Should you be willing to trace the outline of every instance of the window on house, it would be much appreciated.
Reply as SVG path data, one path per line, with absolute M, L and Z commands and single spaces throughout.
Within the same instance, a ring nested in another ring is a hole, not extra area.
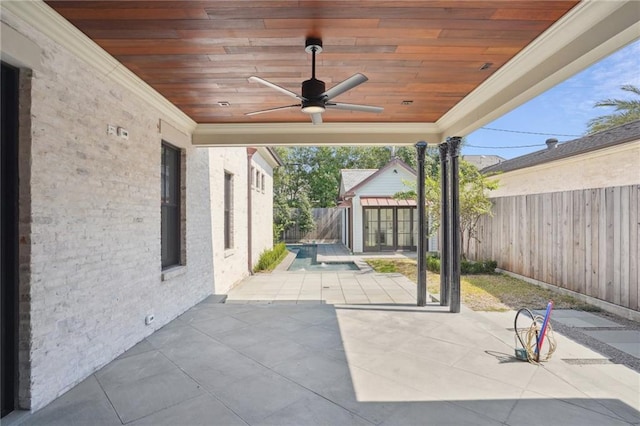
M 262 174 L 261 179 L 261 189 L 264 194 L 265 188 L 265 176 L 266 175 Z
M 260 176 L 261 174 L 259 170 L 256 170 L 255 177 L 255 186 L 257 191 L 259 188 L 260 180 Z
M 255 167 L 251 167 L 251 186 L 252 188 L 256 186 L 257 183 L 255 179 Z
M 165 268 L 180 264 L 181 246 L 182 237 L 181 230 L 181 213 L 180 209 L 181 199 L 180 189 L 181 153 L 179 149 L 162 142 L 161 177 L 161 249 L 162 267 Z
M 233 247 L 233 175 L 225 171 L 224 190 L 224 248 L 229 249 Z

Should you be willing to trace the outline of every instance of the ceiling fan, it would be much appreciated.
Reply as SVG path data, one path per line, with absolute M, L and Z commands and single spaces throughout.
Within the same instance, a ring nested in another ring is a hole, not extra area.
M 322 124 L 322 113 L 327 109 L 335 109 L 366 112 L 372 112 L 379 113 L 383 111 L 382 107 L 331 102 L 332 99 L 349 90 L 369 80 L 364 74 L 357 73 L 336 85 L 328 90 L 325 90 L 325 83 L 315 78 L 315 74 L 316 54 L 322 53 L 322 40 L 317 38 L 307 38 L 306 43 L 305 51 L 312 54 L 312 74 L 311 79 L 307 80 L 302 83 L 302 95 L 299 95 L 289 90 L 261 78 L 254 76 L 249 77 L 249 81 L 261 84 L 276 90 L 291 97 L 298 99 L 301 103 L 246 113 L 248 116 L 266 113 L 293 108 L 300 107 L 301 111 L 310 115 L 313 124 Z

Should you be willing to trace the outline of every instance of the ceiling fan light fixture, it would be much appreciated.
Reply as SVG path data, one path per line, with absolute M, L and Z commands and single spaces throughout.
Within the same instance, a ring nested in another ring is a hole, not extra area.
M 325 111 L 325 106 L 323 101 L 321 100 L 311 100 L 303 102 L 301 110 L 305 113 L 309 114 L 313 114 L 322 113 Z
M 312 105 L 310 106 L 302 107 L 302 111 L 308 114 L 311 114 L 322 113 L 325 111 L 325 107 L 318 105 Z

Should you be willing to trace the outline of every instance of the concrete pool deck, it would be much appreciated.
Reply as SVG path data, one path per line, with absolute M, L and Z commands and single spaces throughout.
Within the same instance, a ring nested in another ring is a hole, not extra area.
M 408 304 L 416 304 L 416 285 L 401 274 L 378 274 L 363 259 L 376 257 L 395 258 L 415 258 L 415 252 L 370 253 L 359 255 L 353 255 L 341 244 L 318 244 L 317 262 L 321 263 L 344 262 L 353 262 L 359 267 L 358 271 L 286 271 L 295 257 L 295 253 L 291 253 L 272 273 L 256 274 L 247 278 L 228 293 L 227 303 L 269 301 L 293 303 L 310 302 L 334 304 L 385 304 L 389 303 Z
M 250 276 L 228 294 L 226 304 L 212 295 L 154 333 L 35 414 L 26 414 L 15 425 L 168 425 L 186 426 L 207 425 L 336 425 L 402 426 L 425 425 L 558 425 L 595 426 L 640 425 L 640 374 L 557 332 L 557 349 L 552 359 L 539 366 L 514 360 L 513 312 L 473 312 L 463 305 L 460 314 L 452 314 L 436 303 L 415 307 L 415 285 L 400 274 L 379 274 L 370 270 L 346 272 L 278 272 Z M 598 330 L 616 325 L 602 322 L 590 313 L 559 315 L 565 322 Z M 342 259 L 342 253 L 323 254 Z
M 558 334 L 558 348 L 552 359 L 540 366 L 513 360 L 512 313 L 477 313 L 463 307 L 461 313 L 452 315 L 433 303 L 423 308 L 399 304 L 351 304 L 254 302 L 250 303 L 221 303 L 212 297 L 200 303 L 117 358 L 39 412 L 22 418 L 22 425 L 173 425 L 185 426 L 208 425 L 333 425 L 405 426 L 422 425 L 572 425 L 581 426 L 636 425 L 640 423 L 640 374 L 623 366 L 606 362 L 606 358 Z M 568 361 L 580 359 L 590 361 L 582 365 Z

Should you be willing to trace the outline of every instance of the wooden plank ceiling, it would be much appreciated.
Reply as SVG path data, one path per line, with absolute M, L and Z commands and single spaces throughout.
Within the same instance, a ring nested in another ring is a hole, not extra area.
M 325 81 L 328 88 L 356 73 L 365 73 L 369 81 L 336 98 L 336 102 L 384 106 L 382 114 L 328 110 L 323 115 L 325 122 L 435 122 L 445 113 L 573 7 L 579 1 L 517 1 L 511 0 L 399 1 L 371 0 L 349 1 L 134 1 L 47 1 L 49 5 L 198 123 L 308 122 L 309 116 L 296 109 L 246 117 L 247 112 L 292 104 L 292 99 L 274 90 L 248 81 L 253 74 L 300 94 L 302 81 L 311 77 L 311 57 L 304 51 L 305 36 L 322 37 L 324 50 L 318 57 L 316 78 Z

